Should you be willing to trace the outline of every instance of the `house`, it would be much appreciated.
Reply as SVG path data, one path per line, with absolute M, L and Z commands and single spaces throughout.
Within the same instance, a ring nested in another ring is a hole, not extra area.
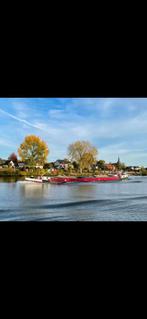
M 11 161 L 10 160 L 9 165 L 11 168 L 15 168 L 15 165 L 13 161 Z
M 47 172 L 55 174 L 55 176 L 58 172 L 58 169 L 54 168 L 51 168 L 47 170 L 49 171 Z
M 26 167 L 26 166 L 25 162 L 23 162 L 19 161 L 17 164 L 18 168 L 21 168 L 19 169 L 24 168 Z
M 45 163 L 43 167 L 44 169 L 48 169 L 48 170 L 54 167 L 54 162 L 48 162 L 50 163 Z
M 0 165 L 2 168 L 6 168 L 10 167 L 15 168 L 15 166 L 14 162 L 10 160 L 6 160 L 0 159 Z
M 141 171 L 140 170 L 140 168 L 134 166 L 133 168 L 132 166 L 132 170 L 135 172 Z
M 107 163 L 109 164 L 105 163 L 104 165 L 106 170 L 113 171 L 113 173 L 116 169 L 115 165 L 111 163 Z
M 54 167 L 58 169 L 61 169 L 68 170 L 69 166 L 71 169 L 73 166 L 70 161 L 66 160 L 68 159 L 60 160 L 61 159 L 57 160 L 54 162 Z
M 125 170 L 132 171 L 140 171 L 141 167 L 137 166 L 129 166 L 125 168 L 127 169 Z
M 135 166 L 130 168 L 132 169 L 131 170 L 138 172 L 141 170 L 141 167 Z
M 60 168 L 61 166 L 61 162 L 63 161 L 59 160 L 56 160 L 54 163 L 54 168 Z
M 121 168 L 122 164 L 122 162 L 120 160 L 119 155 L 118 158 L 117 162 L 111 164 L 117 169 Z

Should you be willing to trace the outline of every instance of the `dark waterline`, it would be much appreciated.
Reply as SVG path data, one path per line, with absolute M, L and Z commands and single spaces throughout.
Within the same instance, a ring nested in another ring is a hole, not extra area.
M 34 220 L 39 221 L 43 220 L 52 221 L 56 220 L 59 221 L 132 221 L 147 221 L 147 177 L 137 176 L 139 177 L 132 177 L 127 181 L 108 183 L 88 183 L 55 185 L 45 184 L 41 184 L 25 182 L 23 177 L 18 180 L 14 177 L 8 178 L 4 178 L 0 177 L 0 221 L 13 220 Z
M 25 177 L 21 177 L 11 176 L 0 176 L 0 182 L 6 183 L 10 183 L 20 181 L 24 181 L 25 179 Z

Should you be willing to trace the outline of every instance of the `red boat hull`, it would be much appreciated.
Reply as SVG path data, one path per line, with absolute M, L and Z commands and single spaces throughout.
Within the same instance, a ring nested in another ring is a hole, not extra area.
M 80 177 L 75 178 L 73 177 L 74 178 L 69 177 L 63 178 L 65 177 L 54 177 L 49 179 L 49 182 L 52 183 L 60 184 L 64 183 L 85 182 L 100 182 L 115 181 L 119 181 L 121 180 L 120 177 L 114 176 L 110 177 L 82 177 L 78 178 Z

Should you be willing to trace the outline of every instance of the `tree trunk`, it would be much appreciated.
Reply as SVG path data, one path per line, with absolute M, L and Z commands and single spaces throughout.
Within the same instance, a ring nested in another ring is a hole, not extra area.
M 82 168 L 80 166 L 80 174 L 82 174 Z

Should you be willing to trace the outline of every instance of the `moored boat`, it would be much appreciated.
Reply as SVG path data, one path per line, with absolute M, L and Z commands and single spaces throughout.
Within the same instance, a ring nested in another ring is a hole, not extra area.
M 123 173 L 121 176 L 121 179 L 124 180 L 125 178 L 125 180 L 129 178 L 127 177 L 129 177 L 127 173 Z
M 128 179 L 128 177 L 129 177 L 127 173 L 117 172 L 119 173 L 112 175 L 114 174 L 109 174 L 107 175 L 111 177 L 115 176 L 119 176 L 121 180 Z
M 30 177 L 27 178 L 26 176 L 25 181 L 32 182 L 36 182 L 34 183 L 38 182 L 36 183 L 42 183 L 43 182 L 42 178 L 32 178 L 34 177 L 30 178 L 32 177 L 28 178 Z

